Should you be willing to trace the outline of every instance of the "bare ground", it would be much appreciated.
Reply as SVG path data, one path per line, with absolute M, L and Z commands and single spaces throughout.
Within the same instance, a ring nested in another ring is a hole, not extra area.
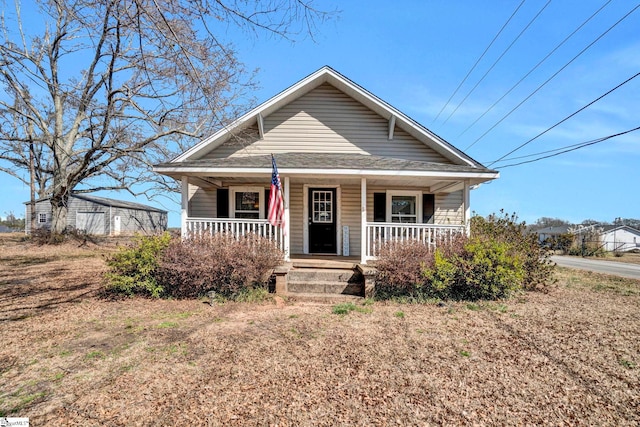
M 408 305 L 376 302 L 341 316 L 332 313 L 332 305 L 299 302 L 209 305 L 201 301 L 160 301 L 135 298 L 116 300 L 101 297 L 104 246 L 37 247 L 14 239 L 0 241 L 0 416 L 30 417 L 31 425 L 296 425 L 636 425 L 640 424 L 640 282 L 568 270 L 559 270 L 559 283 L 549 294 L 531 293 L 502 302 Z

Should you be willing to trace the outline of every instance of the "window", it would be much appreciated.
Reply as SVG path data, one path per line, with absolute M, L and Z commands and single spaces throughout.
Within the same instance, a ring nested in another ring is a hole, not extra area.
M 43 224 L 47 223 L 47 214 L 45 213 L 39 213 L 38 216 L 38 222 L 39 224 Z
M 395 223 L 418 223 L 418 213 L 421 212 L 421 192 L 401 191 L 387 192 L 387 221 Z
M 312 193 L 313 203 L 313 223 L 333 223 L 333 190 L 323 191 L 314 190 Z
M 264 189 L 259 187 L 231 187 L 231 210 L 233 218 L 246 219 L 257 219 L 264 218 L 263 210 L 264 202 Z

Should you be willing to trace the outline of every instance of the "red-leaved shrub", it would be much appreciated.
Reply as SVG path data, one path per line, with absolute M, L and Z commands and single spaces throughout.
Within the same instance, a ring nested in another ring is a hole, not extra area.
M 267 286 L 271 270 L 283 262 L 283 254 L 272 242 L 265 238 L 252 234 L 235 239 L 231 236 L 221 234 L 213 236 L 193 237 L 184 240 L 176 239 L 162 253 L 155 274 L 156 280 L 164 287 L 165 295 L 177 298 L 191 298 L 200 296 L 210 290 L 226 297 L 233 297 L 243 290 Z

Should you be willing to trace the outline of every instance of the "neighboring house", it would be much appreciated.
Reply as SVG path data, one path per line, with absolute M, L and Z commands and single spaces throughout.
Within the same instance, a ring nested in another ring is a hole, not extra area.
M 550 241 L 556 239 L 560 236 L 566 234 L 574 234 L 573 232 L 577 226 L 567 224 L 565 225 L 547 227 L 535 231 L 537 234 L 539 243 L 543 243 L 546 241 Z
M 182 233 L 256 232 L 274 239 L 288 258 L 301 254 L 325 254 L 339 256 L 357 256 L 363 263 L 375 257 L 384 240 L 416 238 L 432 245 L 440 235 L 458 231 L 467 231 L 470 217 L 470 190 L 476 185 L 498 178 L 499 173 L 480 164 L 404 114 L 329 67 L 323 67 L 254 109 L 168 163 L 156 165 L 153 170 L 182 181 Z M 271 153 L 275 157 L 283 187 L 285 206 L 285 231 L 267 224 L 267 205 L 272 172 Z
M 87 195 L 72 195 L 69 199 L 67 219 L 67 226 L 79 230 L 83 230 L 92 235 L 115 235 L 139 233 L 154 233 L 166 230 L 167 226 L 167 212 L 153 207 L 137 203 Z M 50 198 L 36 200 L 36 228 L 51 228 L 51 209 Z M 31 233 L 31 204 L 26 201 L 26 212 L 25 217 L 26 233 Z
M 600 236 L 604 251 L 612 251 L 623 252 L 635 249 L 640 249 L 640 231 L 632 227 L 624 225 L 608 225 L 604 226 L 600 226 L 601 230 Z
M 10 228 L 4 225 L 0 225 L 0 233 L 10 233 L 14 231 Z

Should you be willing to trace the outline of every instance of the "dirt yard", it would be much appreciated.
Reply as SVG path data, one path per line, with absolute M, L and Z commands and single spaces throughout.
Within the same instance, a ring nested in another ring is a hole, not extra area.
M 532 293 L 503 302 L 418 305 L 372 303 L 344 315 L 332 314 L 333 305 L 296 302 L 253 304 L 228 304 L 211 306 L 203 301 L 159 301 L 136 298 L 117 300 L 101 297 L 102 256 L 110 247 L 69 245 L 53 248 L 31 246 L 16 236 L 0 241 L 0 416 L 29 417 L 32 426 L 51 425 L 113 426 L 130 425 L 266 425 L 291 426 L 322 425 L 562 425 L 637 426 L 640 422 L 640 282 L 560 269 L 558 286 L 548 294 Z

